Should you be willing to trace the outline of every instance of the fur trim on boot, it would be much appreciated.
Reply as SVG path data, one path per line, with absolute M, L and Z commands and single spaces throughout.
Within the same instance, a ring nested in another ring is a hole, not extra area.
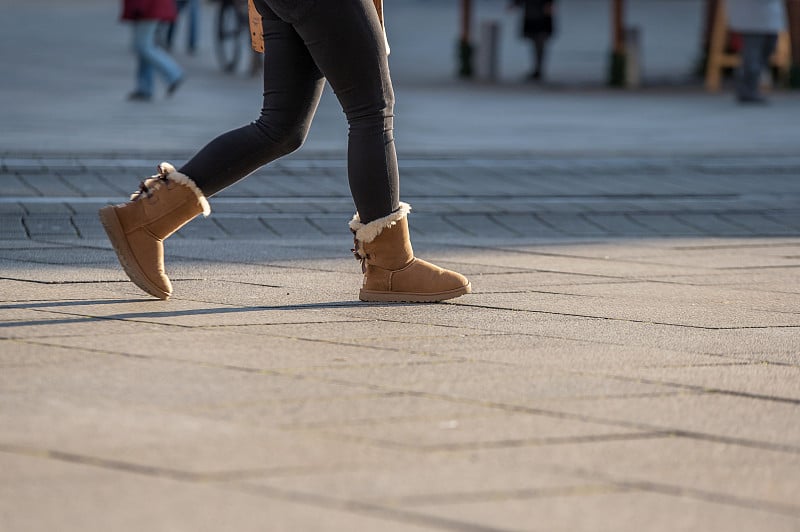
M 359 213 L 355 214 L 349 223 L 349 227 L 354 234 L 356 239 L 364 243 L 370 243 L 386 228 L 392 227 L 400 220 L 406 217 L 411 212 L 411 207 L 408 203 L 400 202 L 399 209 L 382 218 L 377 219 L 365 224 L 361 223 Z
M 415 257 L 412 248 L 409 236 L 407 216 L 412 208 L 407 204 L 401 203 L 401 208 L 387 216 L 362 225 L 357 213 L 349 224 L 355 238 L 354 256 L 361 262 L 364 275 L 363 284 L 358 297 L 363 301 L 384 302 L 436 302 L 464 295 L 471 291 L 471 284 L 463 275 L 437 266 Z
M 144 193 L 150 195 L 160 187 L 165 180 L 177 183 L 187 187 L 193 192 L 202 208 L 202 213 L 204 217 L 210 216 L 211 212 L 210 206 L 205 196 L 192 179 L 184 174 L 177 172 L 173 165 L 167 162 L 163 162 L 157 166 L 159 173 L 146 180 L 143 184 L 147 184 L 147 187 L 140 187 L 140 190 L 132 194 L 130 199 L 134 200 Z

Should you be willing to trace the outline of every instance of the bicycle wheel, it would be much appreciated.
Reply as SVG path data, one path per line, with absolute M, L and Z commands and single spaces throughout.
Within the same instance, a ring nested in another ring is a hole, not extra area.
M 220 5 L 217 16 L 215 49 L 218 61 L 222 70 L 227 73 L 232 73 L 236 71 L 241 59 L 242 53 L 242 32 L 241 17 L 237 8 L 232 0 L 223 0 Z

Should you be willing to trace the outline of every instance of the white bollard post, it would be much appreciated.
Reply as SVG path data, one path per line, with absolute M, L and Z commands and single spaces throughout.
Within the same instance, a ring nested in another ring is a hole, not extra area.
M 498 70 L 500 25 L 498 21 L 494 20 L 486 20 L 481 22 L 479 36 L 477 64 L 477 78 L 484 81 L 497 81 L 499 74 Z

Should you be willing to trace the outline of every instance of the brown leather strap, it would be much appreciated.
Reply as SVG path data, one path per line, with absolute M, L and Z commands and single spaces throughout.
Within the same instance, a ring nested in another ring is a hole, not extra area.
M 248 6 L 249 24 L 251 36 L 251 45 L 254 51 L 261 53 L 264 53 L 264 45 L 261 14 L 256 9 L 253 0 L 248 0 Z
M 373 0 L 376 10 L 382 26 L 384 25 L 383 4 L 383 0 Z

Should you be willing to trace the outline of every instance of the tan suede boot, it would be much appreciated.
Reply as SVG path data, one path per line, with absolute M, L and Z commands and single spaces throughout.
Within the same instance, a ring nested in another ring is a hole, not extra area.
M 160 299 L 168 299 L 172 292 L 172 285 L 164 270 L 163 240 L 199 214 L 210 215 L 210 207 L 204 195 L 190 178 L 180 173 L 169 163 L 163 163 L 158 167 L 159 173 L 141 183 L 139 191 L 132 195 L 128 203 L 104 207 L 99 212 L 100 219 L 122 266 L 129 278 L 144 291 Z
M 359 297 L 362 301 L 381 302 L 435 302 L 457 297 L 471 292 L 471 284 L 463 275 L 442 268 L 414 257 L 408 230 L 407 216 L 411 209 L 407 203 L 401 203 L 399 210 L 385 217 L 365 224 L 361 223 L 357 213 L 350 222 L 350 227 L 354 234 L 355 246 L 353 251 L 357 259 L 361 261 L 364 278 Z

